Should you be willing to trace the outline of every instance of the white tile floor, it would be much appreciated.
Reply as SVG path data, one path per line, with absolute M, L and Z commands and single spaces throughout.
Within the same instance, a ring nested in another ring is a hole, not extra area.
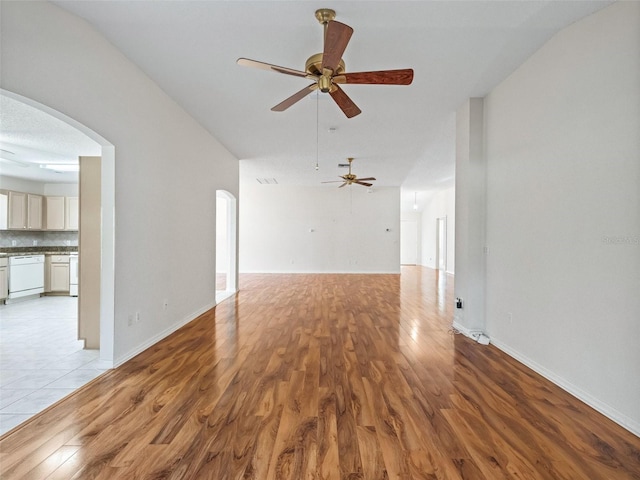
M 6 432 L 72 392 L 104 372 L 98 365 L 98 350 L 82 350 L 82 342 L 77 340 L 77 298 L 56 296 L 38 298 L 7 305 L 0 305 L 0 435 Z

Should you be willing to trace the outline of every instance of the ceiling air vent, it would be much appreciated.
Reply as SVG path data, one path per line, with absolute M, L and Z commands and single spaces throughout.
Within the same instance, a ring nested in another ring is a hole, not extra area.
M 278 184 L 277 180 L 274 178 L 256 178 L 257 182 L 261 184 Z

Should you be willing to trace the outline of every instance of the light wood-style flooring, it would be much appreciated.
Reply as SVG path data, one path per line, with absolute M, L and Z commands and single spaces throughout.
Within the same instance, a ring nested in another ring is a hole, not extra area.
M 240 292 L 119 368 L 109 372 L 0 439 L 0 479 L 294 479 L 564 479 L 569 480 L 640 479 L 640 440 L 494 347 L 480 345 L 451 331 L 453 278 L 422 267 L 403 267 L 402 275 L 243 275 Z

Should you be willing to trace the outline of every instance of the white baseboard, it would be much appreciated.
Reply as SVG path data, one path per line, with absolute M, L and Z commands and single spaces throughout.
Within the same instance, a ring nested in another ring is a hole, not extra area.
M 211 303 L 192 313 L 186 316 L 163 331 L 152 337 L 142 344 L 138 346 L 121 357 L 114 362 L 114 368 L 118 367 L 134 357 L 152 346 L 176 331 L 207 311 L 216 306 L 216 303 Z
M 96 363 L 95 367 L 98 369 L 103 370 L 108 370 L 114 368 L 114 363 L 110 360 L 105 360 L 99 359 Z
M 583 402 L 629 431 L 635 435 L 640 437 L 640 422 L 631 418 L 612 407 L 589 394 L 565 379 L 561 377 L 498 340 L 492 338 L 491 343 L 508 355 L 514 358 L 523 364 Z

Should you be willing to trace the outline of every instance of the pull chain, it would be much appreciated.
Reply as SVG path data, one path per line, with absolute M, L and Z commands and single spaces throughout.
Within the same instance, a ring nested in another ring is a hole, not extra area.
M 318 171 L 319 169 L 319 92 L 316 91 L 316 127 L 317 125 L 316 132 L 316 161 L 315 170 Z

